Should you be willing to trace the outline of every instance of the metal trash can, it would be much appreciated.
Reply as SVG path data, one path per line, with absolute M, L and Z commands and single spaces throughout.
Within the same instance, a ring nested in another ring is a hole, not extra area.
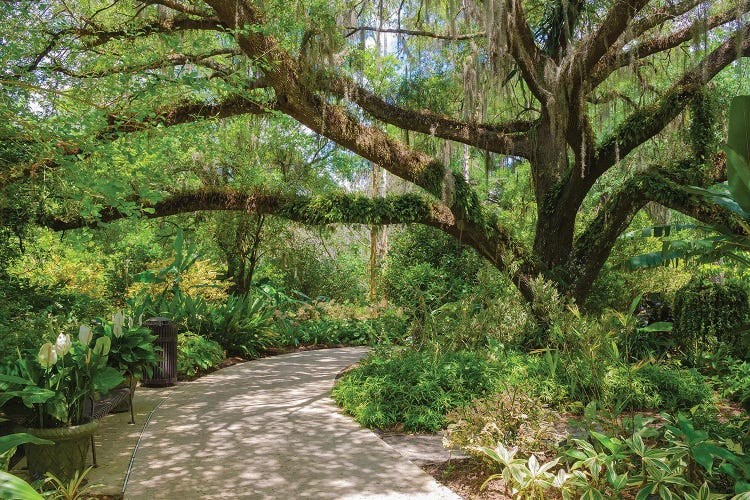
M 147 377 L 142 380 L 142 385 L 149 387 L 165 387 L 177 384 L 177 325 L 168 318 L 160 317 L 148 318 L 144 323 L 157 337 L 154 341 L 154 345 L 161 348 L 161 360 L 155 368 L 151 377 Z

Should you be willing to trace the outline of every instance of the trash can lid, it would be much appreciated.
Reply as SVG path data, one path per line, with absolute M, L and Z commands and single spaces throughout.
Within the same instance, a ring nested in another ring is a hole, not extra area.
M 146 320 L 145 319 L 144 325 L 149 326 L 163 326 L 172 323 L 171 319 L 164 317 L 153 317 Z

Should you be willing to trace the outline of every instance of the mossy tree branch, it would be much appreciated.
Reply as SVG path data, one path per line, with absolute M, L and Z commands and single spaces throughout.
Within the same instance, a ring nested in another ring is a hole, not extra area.
M 137 215 L 149 219 L 200 211 L 234 211 L 246 213 L 272 215 L 309 225 L 348 224 L 380 225 L 414 223 L 434 227 L 456 238 L 476 250 L 502 271 L 509 272 L 529 301 L 534 297 L 528 285 L 530 279 L 539 273 L 532 265 L 532 259 L 520 243 L 504 228 L 495 221 L 484 221 L 488 226 L 482 231 L 471 230 L 464 222 L 455 218 L 451 210 L 440 202 L 416 194 L 393 195 L 382 198 L 372 198 L 361 195 L 342 193 L 313 196 L 267 192 L 260 190 L 249 192 L 228 188 L 205 188 L 170 194 L 156 204 L 137 199 L 127 200 L 140 208 L 135 213 L 124 211 L 115 207 L 103 207 L 96 218 L 62 218 L 46 214 L 38 215 L 37 223 L 57 231 L 70 230 L 85 227 L 92 227 Z M 0 219 L 9 219 L 13 214 L 0 213 Z M 507 264 L 516 263 L 511 270 Z

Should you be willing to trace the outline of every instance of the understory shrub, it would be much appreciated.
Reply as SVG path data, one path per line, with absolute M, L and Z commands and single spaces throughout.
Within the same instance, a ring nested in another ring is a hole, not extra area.
M 477 274 L 480 269 L 480 259 L 474 251 L 462 245 L 456 240 L 433 228 L 422 226 L 411 226 L 391 238 L 389 251 L 382 275 L 382 290 L 391 303 L 403 307 L 411 314 L 427 313 L 446 303 L 457 300 L 471 290 L 477 283 Z
M 703 352 L 709 352 L 717 348 L 717 343 L 722 343 L 743 357 L 746 352 L 740 352 L 740 328 L 746 321 L 750 307 L 747 292 L 738 284 L 730 282 L 724 283 L 713 282 L 709 277 L 696 276 L 685 286 L 676 292 L 674 308 L 674 337 L 676 345 L 685 355 L 690 363 L 697 364 L 699 358 Z
M 186 377 L 191 378 L 220 364 L 225 358 L 223 349 L 217 342 L 207 339 L 200 335 L 188 331 L 183 333 L 178 334 L 177 367 L 177 373 L 180 378 Z
M 466 351 L 446 352 L 397 350 L 384 355 L 373 354 L 357 368 L 351 371 L 338 381 L 333 391 L 333 397 L 343 409 L 364 426 L 372 428 L 391 428 L 402 427 L 406 431 L 437 431 L 445 426 L 445 413 L 455 408 L 468 405 L 472 400 L 490 392 L 496 383 L 496 372 L 490 363 L 476 353 Z
M 444 440 L 445 445 L 451 447 L 457 446 L 473 455 L 483 457 L 480 447 L 488 447 L 493 448 L 500 442 L 531 452 L 547 450 L 551 449 L 557 439 L 553 425 L 560 420 L 560 415 L 550 409 L 537 398 L 526 393 L 526 388 L 508 386 L 506 389 L 486 397 L 476 399 L 470 406 L 457 408 L 449 413 L 446 418 L 449 424 Z
M 692 369 L 682 369 L 659 365 L 648 365 L 638 368 L 623 366 L 611 369 L 604 378 L 602 402 L 605 406 L 621 410 L 642 410 L 653 409 L 671 412 L 688 409 L 701 404 L 710 404 L 713 393 L 711 387 L 700 373 Z
M 133 315 L 138 316 L 142 311 L 145 316 L 162 316 L 170 318 L 178 324 L 181 331 L 190 331 L 202 335 L 208 339 L 216 341 L 231 355 L 239 355 L 249 357 L 257 357 L 266 349 L 277 344 L 278 336 L 270 327 L 275 309 L 275 304 L 271 298 L 261 292 L 244 294 L 240 296 L 231 295 L 221 302 L 208 302 L 205 298 L 198 296 L 191 296 L 177 290 L 170 294 L 155 296 L 144 294 L 133 301 Z

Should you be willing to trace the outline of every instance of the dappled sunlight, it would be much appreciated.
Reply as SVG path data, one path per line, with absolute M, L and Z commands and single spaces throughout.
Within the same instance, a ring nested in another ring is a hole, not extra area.
M 335 374 L 361 357 L 364 349 L 341 349 L 328 351 L 312 351 L 265 359 L 234 366 L 177 388 L 172 396 L 155 412 L 142 440 L 126 490 L 126 498 L 294 498 L 302 496 L 316 498 L 408 497 L 451 498 L 450 493 L 443 493 L 433 480 L 374 435 L 340 412 L 329 396 Z

